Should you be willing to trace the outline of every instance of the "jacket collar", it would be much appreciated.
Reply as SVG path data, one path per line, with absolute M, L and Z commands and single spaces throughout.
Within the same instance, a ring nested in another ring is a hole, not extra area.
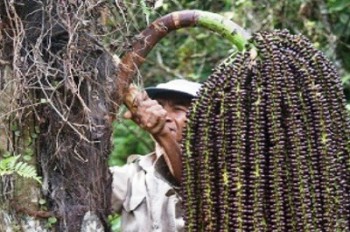
M 164 150 L 161 146 L 156 146 L 155 152 L 153 152 L 142 157 L 139 162 L 140 167 L 147 172 L 152 172 L 150 171 L 155 170 L 155 176 L 167 182 L 172 186 L 174 187 L 178 186 L 178 184 L 176 180 L 172 174 L 171 173 L 167 164 L 166 163 L 164 156 Z

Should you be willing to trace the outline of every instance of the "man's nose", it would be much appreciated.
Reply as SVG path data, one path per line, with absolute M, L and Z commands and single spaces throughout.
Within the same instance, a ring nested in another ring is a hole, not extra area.
M 171 107 L 167 106 L 163 108 L 166 110 L 167 113 L 166 116 L 165 120 L 166 118 L 166 122 L 172 122 L 174 119 L 174 113 Z
M 171 112 L 167 111 L 166 118 L 165 117 L 166 121 L 167 122 L 172 122 L 173 120 L 173 114 Z

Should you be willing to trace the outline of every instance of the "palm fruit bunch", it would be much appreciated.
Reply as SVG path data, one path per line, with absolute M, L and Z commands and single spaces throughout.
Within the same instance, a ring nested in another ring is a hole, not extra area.
M 330 231 L 350 231 L 350 130 L 343 92 L 339 77 L 335 69 L 320 51 L 316 50 L 308 40 L 301 35 L 293 35 L 284 29 L 275 31 L 256 33 L 250 39 L 245 52 L 238 53 L 232 61 L 219 65 L 204 84 L 198 96 L 193 102 L 188 114 L 188 124 L 184 134 L 183 149 L 183 172 L 182 189 L 186 231 Z

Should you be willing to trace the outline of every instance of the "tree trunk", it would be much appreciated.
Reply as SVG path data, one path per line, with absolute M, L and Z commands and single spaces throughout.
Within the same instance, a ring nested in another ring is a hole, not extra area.
M 29 121 L 27 117 L 15 118 L 23 131 L 34 129 L 37 135 L 31 144 L 34 148 L 37 167 L 43 181 L 41 188 L 28 182 L 18 183 L 13 182 L 13 176 L 2 176 L 1 190 L 6 192 L 10 188 L 12 193 L 16 193 L 16 188 L 37 193 L 38 202 L 29 202 L 33 197 L 23 199 L 22 205 L 11 205 L 12 201 L 17 201 L 16 194 L 3 194 L 2 199 L 5 207 L 0 215 L 0 231 L 13 231 L 19 226 L 25 231 L 108 231 L 107 219 L 111 190 L 111 179 L 108 168 L 108 156 L 110 152 L 112 127 L 110 113 L 115 112 L 121 101 L 112 102 L 111 97 L 118 96 L 114 84 L 117 68 L 113 58 L 93 36 L 98 24 L 90 16 L 98 14 L 98 7 L 103 7 L 93 1 L 85 1 L 81 3 L 71 3 L 51 1 L 14 1 L 5 0 L 0 5 L 2 21 L 0 39 L 1 60 L 8 62 L 13 70 L 12 78 L 20 91 L 11 93 L 18 103 L 18 108 L 14 110 L 15 116 L 21 107 L 33 112 Z M 12 225 L 21 215 L 32 220 Z M 45 207 L 38 208 L 40 199 L 46 199 Z M 10 151 L 15 154 L 19 144 L 13 144 L 14 149 Z M 23 207 L 23 204 L 34 205 L 34 208 Z M 28 142 L 24 138 L 22 146 L 27 146 Z M 23 186 L 23 183 L 29 183 L 28 187 Z M 34 225 L 29 229 L 28 224 Z
M 40 131 L 38 155 L 42 168 L 44 180 L 44 188 L 49 196 L 51 206 L 61 220 L 60 231 L 65 231 L 68 227 L 70 231 L 78 231 L 82 220 L 85 214 L 91 211 L 101 219 L 104 226 L 106 226 L 106 216 L 109 211 L 110 183 L 107 161 L 110 150 L 110 139 L 112 128 L 108 115 L 110 110 L 108 94 L 104 91 L 104 87 L 108 85 L 107 77 L 111 74 L 104 71 L 113 66 L 109 56 L 93 47 L 93 50 L 84 52 L 76 61 L 84 67 L 90 67 L 94 74 L 88 79 L 81 76 L 77 77 L 81 82 L 77 90 L 80 96 L 66 95 L 66 99 L 58 98 L 53 101 L 53 105 L 65 104 L 70 106 L 66 123 L 62 121 L 62 117 L 54 108 L 49 105 L 42 107 L 39 112 L 40 118 Z M 102 67 L 95 70 L 94 67 Z
M 23 231 L 47 231 L 47 220 L 52 214 L 43 210 L 44 204 L 40 190 L 40 186 L 34 179 L 24 179 L 14 175 L 2 175 L 0 178 L 0 232 L 6 231 L 7 232 L 18 231 L 20 228 Z M 33 152 L 35 148 L 35 136 L 36 138 L 34 114 L 28 109 L 17 110 L 19 106 L 18 99 L 11 98 L 16 90 L 17 85 L 11 81 L 12 73 L 7 66 L 3 65 L 0 70 L 0 79 L 3 85 L 0 89 L 0 154 L 1 160 L 7 158 L 10 154 L 19 155 L 26 158 L 31 164 L 35 164 L 35 156 Z
M 109 99 L 103 89 L 108 83 L 105 77 L 109 75 L 102 69 L 97 69 L 96 76 L 91 75 L 90 80 L 82 79 L 78 90 L 81 100 L 72 95 L 64 99 L 58 98 L 53 101 L 52 105 L 70 105 L 67 122 L 62 121 L 62 117 L 57 110 L 49 105 L 44 106 L 39 110 L 40 130 L 38 153 L 44 179 L 44 188 L 49 197 L 51 207 L 60 219 L 59 231 L 76 231 L 80 229 L 82 219 L 87 212 L 91 212 L 99 217 L 102 223 L 106 227 L 106 216 L 109 211 L 110 183 L 107 161 L 110 150 L 110 139 L 112 127 L 108 117 L 109 111 L 108 103 Z M 104 67 L 113 66 L 103 52 L 95 49 L 90 54 L 86 53 L 82 60 L 76 60 L 81 64 L 92 68 L 100 65 Z

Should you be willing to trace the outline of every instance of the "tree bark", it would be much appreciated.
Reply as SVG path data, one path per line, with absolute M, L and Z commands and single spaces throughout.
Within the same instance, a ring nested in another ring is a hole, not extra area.
M 0 3 L 1 25 L 1 60 L 8 62 L 13 70 L 13 78 L 21 90 L 22 102 L 18 103 L 19 108 L 27 108 L 33 111 L 31 121 L 19 117 L 18 122 L 24 128 L 36 128 L 38 135 L 34 142 L 36 163 L 43 180 L 41 188 L 31 184 L 27 190 L 38 193 L 37 199 L 46 198 L 46 209 L 22 207 L 24 203 L 38 206 L 38 202 L 32 203 L 27 201 L 19 205 L 11 205 L 11 202 L 16 201 L 16 194 L 3 196 L 3 212 L 0 216 L 0 228 L 9 228 L 20 214 L 33 220 L 29 223 L 16 223 L 16 226 L 28 231 L 108 231 L 107 217 L 110 211 L 111 178 L 108 167 L 108 158 L 111 148 L 112 123 L 110 118 L 111 112 L 115 112 L 120 104 L 114 83 L 117 70 L 114 59 L 93 36 L 97 23 L 93 20 L 89 21 L 83 18 L 95 13 L 90 5 L 100 7 L 93 0 L 80 3 L 66 3 L 66 1 L 12 1 L 6 0 Z M 7 190 L 11 186 L 11 192 L 15 192 L 16 184 L 11 178 L 5 176 L 2 180 L 1 191 Z M 57 223 L 48 223 L 48 217 L 57 219 Z M 32 228 L 27 227 L 31 223 Z

